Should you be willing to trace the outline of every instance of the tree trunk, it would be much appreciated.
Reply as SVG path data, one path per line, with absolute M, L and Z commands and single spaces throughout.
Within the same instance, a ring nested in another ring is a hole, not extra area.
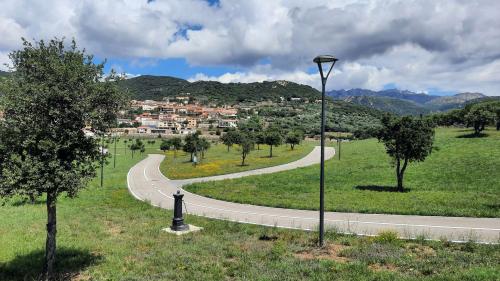
M 397 158 L 397 165 L 396 169 L 397 177 L 397 183 L 398 181 L 397 189 L 399 192 L 403 192 L 404 190 L 403 184 L 404 174 L 405 171 L 408 163 L 408 159 L 405 159 L 402 167 L 401 167 L 399 158 L 398 160 Z
M 261 144 L 257 143 L 257 150 L 260 150 L 260 145 Z
M 272 150 L 273 146 L 271 144 L 270 147 L 270 156 L 268 157 L 272 158 L 273 157 L 272 154 Z
M 231 146 L 227 145 L 227 152 L 229 152 L 230 147 Z
M 47 223 L 46 227 L 47 231 L 46 244 L 45 256 L 43 272 L 44 280 L 52 280 L 54 273 L 54 268 L 56 256 L 56 234 L 57 230 L 56 225 L 56 196 L 55 192 L 51 192 L 47 194 L 47 199 L 46 203 L 47 209 Z
M 176 157 L 177 149 L 174 149 L 174 160 Z
M 294 144 L 291 144 L 291 150 L 294 150 Z
M 242 154 L 242 162 L 241 166 L 244 166 L 246 155 L 244 154 Z
M 190 162 L 193 162 L 194 161 L 193 156 L 193 152 L 191 152 L 190 157 Z

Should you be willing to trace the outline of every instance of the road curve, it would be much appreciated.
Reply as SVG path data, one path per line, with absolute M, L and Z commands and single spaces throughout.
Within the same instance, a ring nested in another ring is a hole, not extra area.
M 152 154 L 131 168 L 127 176 L 128 188 L 131 194 L 138 200 L 146 201 L 155 206 L 168 209 L 173 209 L 173 193 L 180 189 L 185 195 L 184 199 L 188 213 L 205 217 L 259 225 L 306 230 L 317 230 L 319 211 L 276 208 L 235 203 L 208 198 L 185 191 L 181 188 L 190 183 L 238 178 L 246 176 L 271 173 L 303 167 L 319 163 L 320 155 L 320 150 L 317 146 L 312 152 L 302 159 L 283 165 L 237 173 L 209 177 L 180 180 L 171 180 L 167 178 L 160 172 L 159 168 L 164 156 L 156 154 Z M 400 215 L 325 212 L 325 223 L 326 229 L 334 229 L 339 232 L 363 235 L 374 235 L 384 230 L 392 230 L 398 232 L 401 237 L 408 238 L 414 238 L 422 235 L 429 239 L 446 239 L 452 241 L 465 241 L 472 240 L 483 243 L 498 243 L 500 239 L 500 218 L 478 218 L 456 217 Z M 326 148 L 325 155 L 326 160 L 332 158 L 335 152 L 333 148 Z

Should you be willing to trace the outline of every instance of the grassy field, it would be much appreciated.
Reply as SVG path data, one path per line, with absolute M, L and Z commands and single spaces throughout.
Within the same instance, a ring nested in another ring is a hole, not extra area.
M 205 228 L 202 232 L 179 237 L 167 234 L 159 230 L 171 223 L 171 211 L 163 210 L 133 199 L 126 189 L 126 174 L 129 168 L 145 156 L 132 157 L 118 154 L 117 167 L 107 166 L 105 172 L 105 188 L 98 188 L 98 178 L 75 199 L 60 198 L 58 202 L 58 257 L 57 268 L 60 280 L 334 280 L 493 280 L 500 275 L 500 245 L 453 244 L 420 240 L 414 241 L 398 241 L 389 232 L 378 238 L 363 238 L 339 235 L 333 231 L 328 231 L 326 236 L 327 248 L 320 250 L 315 248 L 317 233 L 278 229 L 213 220 L 188 215 L 186 221 Z M 39 276 L 44 253 L 46 213 L 43 201 L 28 205 L 14 199 L 0 207 L 0 280 L 34 280 Z M 157 150 L 151 146 L 150 151 Z
M 177 152 L 177 158 L 174 158 L 174 152 L 171 151 L 166 153 L 166 158 L 161 164 L 160 169 L 164 175 L 171 179 L 180 179 L 201 177 L 232 173 L 261 168 L 278 165 L 294 161 L 302 158 L 310 152 L 317 143 L 310 141 L 303 141 L 301 145 L 295 146 L 295 150 L 291 150 L 289 145 L 282 145 L 278 147 L 273 147 L 273 157 L 269 159 L 269 146 L 265 145 L 261 145 L 259 150 L 256 149 L 250 152 L 245 161 L 246 166 L 241 166 L 241 153 L 240 148 L 237 144 L 230 148 L 229 153 L 226 146 L 222 144 L 213 145 L 205 154 L 205 158 L 195 167 L 190 161 L 190 155 L 180 151 Z
M 341 160 L 335 159 L 328 161 L 326 165 L 326 188 L 325 195 L 326 209 L 331 211 L 432 215 L 488 217 L 500 217 L 500 132 L 490 129 L 486 131 L 487 137 L 469 138 L 470 130 L 443 128 L 436 129 L 435 149 L 424 163 L 410 163 L 405 176 L 405 185 L 408 192 L 400 193 L 394 192 L 395 180 L 395 172 L 382 144 L 373 139 L 342 144 Z M 239 179 L 188 185 L 187 190 L 206 196 L 237 202 L 300 209 L 317 209 L 319 205 L 319 165 L 268 175 L 256 176 Z

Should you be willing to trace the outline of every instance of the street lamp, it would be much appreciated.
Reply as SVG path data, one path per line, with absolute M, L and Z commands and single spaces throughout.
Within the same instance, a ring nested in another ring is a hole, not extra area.
M 325 86 L 328 78 L 332 70 L 334 65 L 338 59 L 332 56 L 328 55 L 321 55 L 314 58 L 312 62 L 317 63 L 319 70 L 321 78 L 322 86 L 322 99 L 321 122 L 321 138 L 320 142 L 321 148 L 321 153 L 320 176 L 320 205 L 319 242 L 319 246 L 323 247 L 324 241 L 324 161 L 325 121 Z M 324 63 L 332 63 L 326 75 L 324 75 L 322 64 Z

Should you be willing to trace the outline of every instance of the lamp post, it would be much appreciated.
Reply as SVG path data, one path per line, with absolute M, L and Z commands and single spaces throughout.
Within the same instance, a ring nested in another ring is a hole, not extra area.
M 328 55 L 321 55 L 314 58 L 313 62 L 317 64 L 319 69 L 322 85 L 322 98 L 321 121 L 321 138 L 320 142 L 321 148 L 320 180 L 320 206 L 319 241 L 319 245 L 321 248 L 324 244 L 324 163 L 325 129 L 325 86 L 328 78 L 332 70 L 334 65 L 338 59 L 332 56 Z M 331 63 L 331 65 L 325 77 L 322 66 L 323 63 Z

